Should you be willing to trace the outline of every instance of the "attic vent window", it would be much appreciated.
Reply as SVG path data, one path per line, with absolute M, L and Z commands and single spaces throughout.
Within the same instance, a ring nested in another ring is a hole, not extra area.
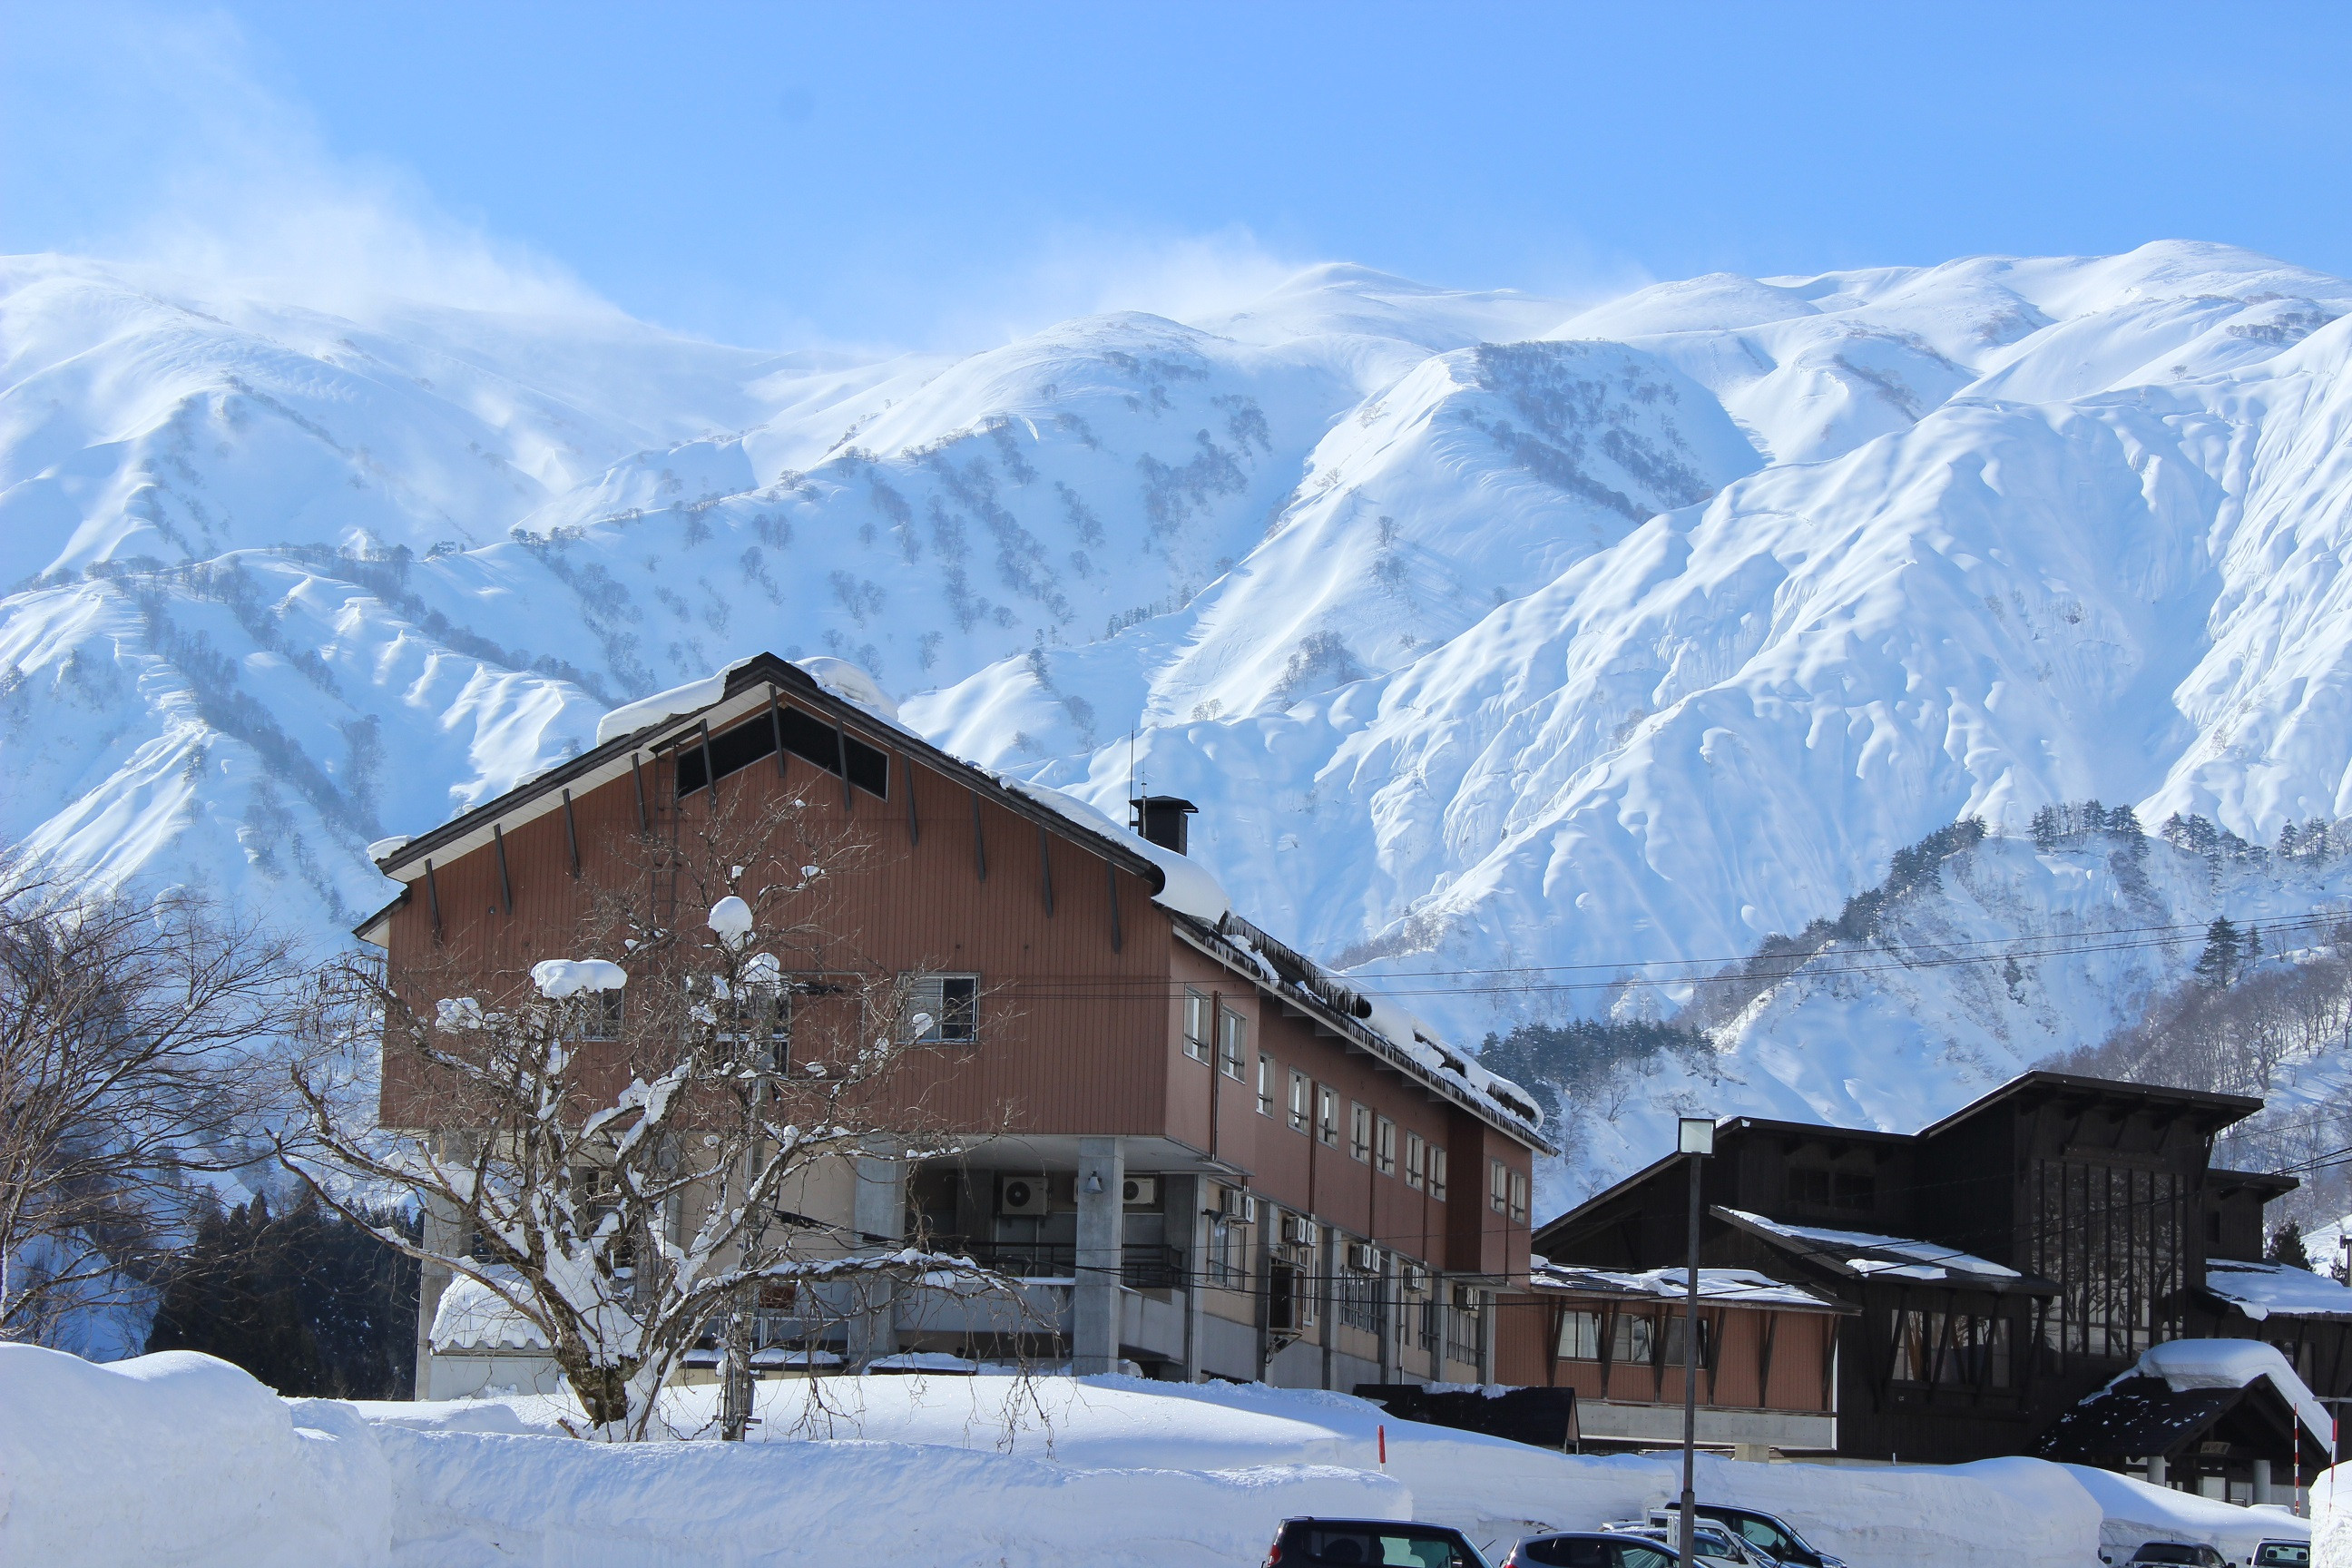
M 1811 1207 L 1851 1213 L 1870 1213 L 1875 1205 L 1875 1177 L 1867 1174 L 1816 1168 L 1798 1168 L 1788 1171 L 1790 1201 Z
M 705 749 L 698 742 L 681 745 L 677 753 L 677 793 L 680 798 L 775 753 L 777 731 L 781 730 L 785 752 L 838 777 L 843 775 L 845 746 L 848 782 L 874 796 L 888 798 L 889 759 L 887 753 L 803 710 L 780 705 L 772 715 L 761 714 L 709 738 L 706 767 Z

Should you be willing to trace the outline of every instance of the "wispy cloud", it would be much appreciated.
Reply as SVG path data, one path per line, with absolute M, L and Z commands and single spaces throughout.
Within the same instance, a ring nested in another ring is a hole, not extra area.
M 48 92 L 40 133 L 50 180 L 103 182 L 112 200 L 82 202 L 73 247 L 133 267 L 153 267 L 187 281 L 362 316 L 389 299 L 525 312 L 609 313 L 613 309 L 562 264 L 446 212 L 415 176 L 388 163 L 336 155 L 307 109 L 267 86 L 236 23 L 223 16 L 103 7 L 25 39 L 12 75 Z M 127 189 L 121 172 L 130 163 L 143 168 L 143 178 Z M 127 146 L 148 149 L 145 158 L 124 158 Z

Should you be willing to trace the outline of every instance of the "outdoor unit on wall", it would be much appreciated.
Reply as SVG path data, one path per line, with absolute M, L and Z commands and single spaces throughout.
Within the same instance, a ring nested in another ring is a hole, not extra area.
M 1154 1176 L 1127 1176 L 1123 1182 L 1122 1203 L 1128 1206 L 1155 1206 L 1159 1201 L 1158 1178 Z
M 1401 1271 L 1404 1289 L 1415 1293 L 1422 1293 L 1427 1290 L 1429 1279 L 1427 1270 L 1422 1266 L 1415 1264 L 1406 1264 Z
M 1350 1243 L 1348 1248 L 1347 1262 L 1350 1269 L 1364 1273 L 1373 1273 L 1379 1269 L 1379 1258 L 1377 1249 L 1369 1243 Z
M 1006 1175 L 1000 1179 L 998 1190 L 998 1208 L 1001 1215 L 1044 1215 L 1048 1212 L 1047 1183 L 1045 1175 Z
M 1313 1245 L 1313 1225 L 1306 1215 L 1286 1215 L 1281 1220 L 1281 1241 L 1286 1245 L 1305 1247 Z
M 1237 1220 L 1246 1223 L 1255 1223 L 1256 1216 L 1256 1200 L 1255 1195 L 1238 1188 L 1226 1187 L 1219 1189 L 1219 1205 L 1214 1212 L 1228 1220 Z

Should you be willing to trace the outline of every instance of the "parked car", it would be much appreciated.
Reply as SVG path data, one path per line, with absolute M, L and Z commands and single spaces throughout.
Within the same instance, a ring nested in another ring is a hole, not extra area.
M 1737 1533 L 1748 1544 L 1787 1568 L 1847 1568 L 1842 1560 L 1813 1548 L 1793 1528 L 1776 1516 L 1755 1510 L 1701 1502 L 1695 1510 L 1701 1521 L 1715 1521 Z M 1679 1509 L 1673 1503 L 1652 1512 L 1652 1523 L 1664 1525 L 1672 1523 Z
M 1522 1539 L 1506 1558 L 1502 1568 L 1675 1568 L 1676 1552 L 1641 1533 L 1591 1531 L 1558 1533 Z
M 1285 1520 L 1265 1560 L 1265 1568 L 1298 1568 L 1303 1565 L 1367 1568 L 1396 1565 L 1400 1568 L 1490 1568 L 1482 1555 L 1457 1530 L 1423 1522 L 1308 1518 Z
M 2212 1546 L 2203 1543 L 2151 1541 L 2143 1543 L 2128 1561 L 2132 1564 L 2160 1565 L 2164 1568 L 2232 1568 L 2229 1562 Z
M 1775 1559 L 1750 1545 L 1721 1523 L 1701 1516 L 1694 1530 L 1693 1548 L 1698 1562 L 1709 1568 L 1781 1568 Z M 1633 1537 L 1656 1543 L 1671 1560 L 1679 1561 L 1679 1523 L 1669 1521 L 1604 1526 L 1604 1531 L 1622 1537 Z
M 2312 1558 L 2311 1543 L 2306 1541 L 2273 1540 L 2260 1542 L 2248 1561 L 2250 1568 L 2310 1568 Z

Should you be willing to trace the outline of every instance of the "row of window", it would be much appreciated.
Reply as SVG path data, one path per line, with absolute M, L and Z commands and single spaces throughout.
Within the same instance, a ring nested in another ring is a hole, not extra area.
M 980 980 L 976 974 L 929 973 L 909 978 L 901 1034 L 906 1042 L 919 1044 L 969 1044 L 976 1041 Z M 787 978 L 774 985 L 741 986 L 712 1004 L 719 1009 L 719 1038 L 766 1037 L 780 1042 L 791 1037 L 793 1000 L 798 995 L 832 993 L 830 987 Z M 567 1002 L 565 1027 L 572 1037 L 583 1042 L 618 1040 L 624 1022 L 625 991 L 583 993 Z
M 1663 1314 L 1621 1310 L 1606 1318 L 1600 1310 L 1565 1311 L 1560 1323 L 1557 1354 L 1561 1360 L 1608 1361 L 1613 1364 L 1684 1365 L 1688 1318 L 1670 1311 Z M 1713 1367 L 1715 1349 L 1710 1323 L 1703 1317 L 1698 1323 L 1699 1366 L 1703 1369 Z
M 1286 1099 L 1276 1104 L 1284 1076 L 1276 1059 L 1261 1050 L 1256 1057 L 1255 1110 L 1269 1119 L 1284 1114 L 1289 1129 L 1335 1148 L 1340 1146 L 1339 1096 L 1335 1088 L 1316 1083 L 1306 1071 L 1288 1072 Z M 1234 1009 L 1214 1005 L 1208 994 L 1188 988 L 1184 995 L 1184 1053 L 1206 1064 L 1213 1058 L 1219 1070 L 1235 1082 L 1247 1082 L 1247 1020 Z M 1350 1157 L 1392 1177 L 1400 1173 L 1400 1130 L 1396 1122 L 1358 1101 L 1349 1100 L 1346 1140 Z M 1408 1186 L 1443 1203 L 1448 1196 L 1447 1151 L 1407 1129 L 1402 1136 L 1402 1175 Z M 1528 1177 L 1496 1159 L 1490 1161 L 1490 1208 L 1517 1225 L 1526 1225 L 1529 1212 Z

